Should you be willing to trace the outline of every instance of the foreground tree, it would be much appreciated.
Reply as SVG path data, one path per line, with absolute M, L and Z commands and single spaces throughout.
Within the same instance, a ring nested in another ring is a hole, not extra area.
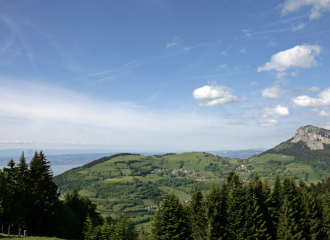
M 207 231 L 206 233 L 207 221 L 205 211 L 205 204 L 203 195 L 201 191 L 201 189 L 197 183 L 194 188 L 191 199 L 187 207 L 188 216 L 193 239 L 199 240 L 206 239 Z
M 30 232 L 36 235 L 43 236 L 55 235 L 54 230 L 53 224 L 56 206 L 59 201 L 58 199 L 57 186 L 53 181 L 53 176 L 52 172 L 50 168 L 50 162 L 46 160 L 44 153 L 41 150 L 40 153 L 35 152 L 34 156 L 30 163 L 29 179 L 30 197 L 28 201 L 28 212 L 29 220 L 27 223 L 28 228 Z
M 159 210 L 157 211 L 153 220 L 151 223 L 151 239 L 156 240 L 167 240 L 178 239 L 182 240 L 191 239 L 190 235 L 190 231 L 187 216 L 187 214 L 179 200 L 177 196 L 175 196 L 173 192 L 169 194 L 166 190 L 164 195 L 164 199 L 160 206 Z

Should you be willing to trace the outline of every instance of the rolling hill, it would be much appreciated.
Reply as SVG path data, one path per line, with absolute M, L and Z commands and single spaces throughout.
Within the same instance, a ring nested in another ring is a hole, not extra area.
M 123 213 L 127 214 L 138 223 L 144 223 L 149 222 L 161 200 L 164 190 L 174 191 L 182 202 L 189 199 L 194 184 L 198 181 L 203 191 L 207 191 L 213 183 L 220 184 L 224 181 L 231 170 L 238 172 L 242 181 L 248 181 L 256 172 L 263 178 L 267 178 L 272 186 L 274 177 L 277 173 L 281 176 L 290 175 L 297 179 L 302 179 L 309 183 L 316 183 L 326 176 L 330 176 L 330 131 L 312 126 L 305 126 L 298 129 L 294 137 L 271 149 L 246 159 L 233 159 L 217 156 L 204 152 L 191 152 L 178 154 L 170 153 L 162 155 L 142 156 L 138 154 L 125 153 L 104 157 L 54 177 L 54 181 L 62 192 L 71 191 L 76 185 L 80 194 L 90 197 L 97 205 L 98 210 L 104 215 L 115 215 Z

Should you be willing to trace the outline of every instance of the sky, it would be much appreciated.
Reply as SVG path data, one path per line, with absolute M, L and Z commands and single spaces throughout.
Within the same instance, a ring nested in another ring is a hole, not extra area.
M 178 0 L 123 0 L 119 1 L 55 0 L 0 0 L 0 149 L 20 148 L 61 149 L 93 149 L 157 151 L 207 151 L 270 148 L 292 137 L 298 127 L 309 124 L 330 129 L 330 0 L 276 0 L 272 1 L 256 0 L 210 0 L 204 1 Z

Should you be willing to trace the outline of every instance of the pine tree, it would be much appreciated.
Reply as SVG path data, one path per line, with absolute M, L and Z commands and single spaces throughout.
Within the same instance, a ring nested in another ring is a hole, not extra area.
M 55 213 L 56 205 L 58 201 L 57 185 L 52 180 L 53 176 L 49 166 L 50 162 L 47 161 L 45 156 L 41 150 L 40 153 L 35 152 L 34 156 L 30 163 L 29 179 L 31 184 L 30 189 L 31 187 L 31 196 L 29 204 L 28 212 L 29 216 L 29 223 L 28 223 L 30 231 L 33 234 L 46 236 L 54 234 L 52 224 L 51 224 L 54 219 L 53 217 Z
M 8 177 L 6 172 L 3 172 L 0 168 L 0 223 L 5 224 L 11 224 L 10 219 L 11 221 L 10 215 L 11 217 L 11 206 L 10 206 L 12 202 L 11 202 L 13 198 L 12 193 L 8 184 Z
M 228 185 L 229 185 L 228 201 L 227 217 L 229 225 L 228 226 L 228 239 L 239 240 L 244 239 L 245 229 L 244 227 L 245 223 L 245 213 L 247 205 L 246 204 L 245 190 L 239 181 L 239 176 L 235 173 L 232 174 Z
M 266 200 L 266 204 L 268 207 L 269 214 L 270 219 L 267 225 L 270 235 L 272 239 L 276 239 L 276 235 L 277 231 L 276 231 L 279 220 L 280 213 L 282 204 L 283 204 L 283 193 L 282 184 L 281 184 L 279 175 L 277 174 L 275 178 L 275 182 L 273 190 L 270 195 L 270 197 Z
M 94 227 L 91 219 L 88 214 L 84 226 L 84 232 L 83 230 L 84 238 L 84 239 L 88 240 L 92 240 L 96 239 L 94 237 Z
M 187 209 L 188 213 L 189 221 L 193 239 L 199 240 L 206 239 L 206 230 L 207 224 L 205 210 L 206 210 L 205 205 L 204 198 L 198 183 L 196 183 L 192 195 L 191 200 L 188 205 Z
M 19 225 L 24 226 L 25 222 L 27 218 L 27 210 L 28 206 L 27 204 L 29 197 L 30 199 L 29 192 L 30 194 L 29 183 L 29 172 L 28 165 L 25 158 L 24 153 L 23 151 L 22 154 L 19 160 L 19 162 L 17 166 L 16 177 L 16 191 L 15 196 L 18 200 L 19 198 L 20 203 L 18 207 L 18 215 L 17 213 L 18 221 Z
M 283 191 L 284 201 L 280 213 L 278 226 L 277 231 L 277 239 L 305 239 L 305 234 L 303 230 L 305 229 L 305 220 L 303 214 L 304 212 L 302 206 L 302 200 L 293 178 L 285 177 L 283 181 Z
M 267 208 L 265 205 L 265 198 L 263 189 L 263 185 L 258 175 L 256 173 L 252 181 L 250 181 L 246 187 L 246 200 L 247 208 L 245 212 L 244 235 L 245 239 L 270 239 L 269 235 L 267 232 L 266 224 Z
M 175 196 L 173 192 L 169 194 L 166 190 L 163 199 L 164 199 L 160 206 L 159 210 L 156 213 L 154 218 L 151 223 L 151 239 L 156 240 L 174 240 L 172 239 L 182 240 L 191 239 L 191 234 L 188 223 L 187 214 L 179 200 L 177 196 Z
M 15 167 L 15 163 L 13 159 L 12 159 L 7 164 L 8 168 L 4 168 L 3 170 L 6 174 L 7 184 L 7 192 L 8 196 L 6 197 L 6 201 L 8 201 L 7 207 L 6 211 L 11 214 L 6 214 L 6 218 L 5 219 L 11 224 L 16 224 L 20 221 L 17 218 L 19 212 L 18 212 L 20 204 L 20 200 L 16 195 L 17 188 L 16 175 L 17 168 Z
M 206 211 L 207 223 L 207 227 L 206 231 L 208 240 L 217 240 L 221 238 L 221 237 L 225 238 L 226 234 L 227 222 L 226 211 L 227 197 L 227 187 L 224 183 L 220 192 L 218 185 L 212 184 L 211 189 L 208 193 L 205 198 Z
M 300 190 L 304 207 L 305 216 L 306 222 L 304 231 L 306 240 L 311 240 L 324 239 L 326 238 L 326 234 L 324 230 L 322 219 L 323 217 L 322 213 L 322 209 L 320 201 L 313 193 L 309 192 L 307 187 L 305 183 L 301 180 L 300 179 L 299 184 Z

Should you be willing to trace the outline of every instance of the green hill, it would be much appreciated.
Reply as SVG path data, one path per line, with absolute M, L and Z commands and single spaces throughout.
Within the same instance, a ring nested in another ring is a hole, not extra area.
M 288 140 L 271 149 L 247 159 L 233 159 L 217 156 L 203 152 L 191 152 L 179 154 L 171 153 L 162 155 L 144 156 L 137 154 L 123 153 L 101 158 L 80 167 L 72 169 L 53 178 L 61 192 L 71 191 L 75 185 L 81 195 L 90 197 L 103 215 L 117 215 L 123 213 L 127 214 L 138 223 L 148 222 L 155 212 L 156 207 L 160 202 L 165 189 L 176 192 L 182 202 L 189 199 L 193 187 L 198 180 L 203 191 L 208 191 L 212 183 L 221 184 L 226 178 L 229 172 L 233 170 L 239 174 L 241 181 L 248 181 L 256 172 L 263 178 L 267 178 L 272 186 L 274 177 L 277 173 L 282 177 L 287 175 L 294 176 L 295 180 L 302 179 L 309 183 L 316 183 L 326 176 L 330 176 L 330 145 L 326 144 L 328 137 L 326 130 L 311 126 L 307 126 L 298 129 L 295 137 Z M 311 146 L 324 149 L 311 150 Z M 292 141 L 298 139 L 298 142 Z

